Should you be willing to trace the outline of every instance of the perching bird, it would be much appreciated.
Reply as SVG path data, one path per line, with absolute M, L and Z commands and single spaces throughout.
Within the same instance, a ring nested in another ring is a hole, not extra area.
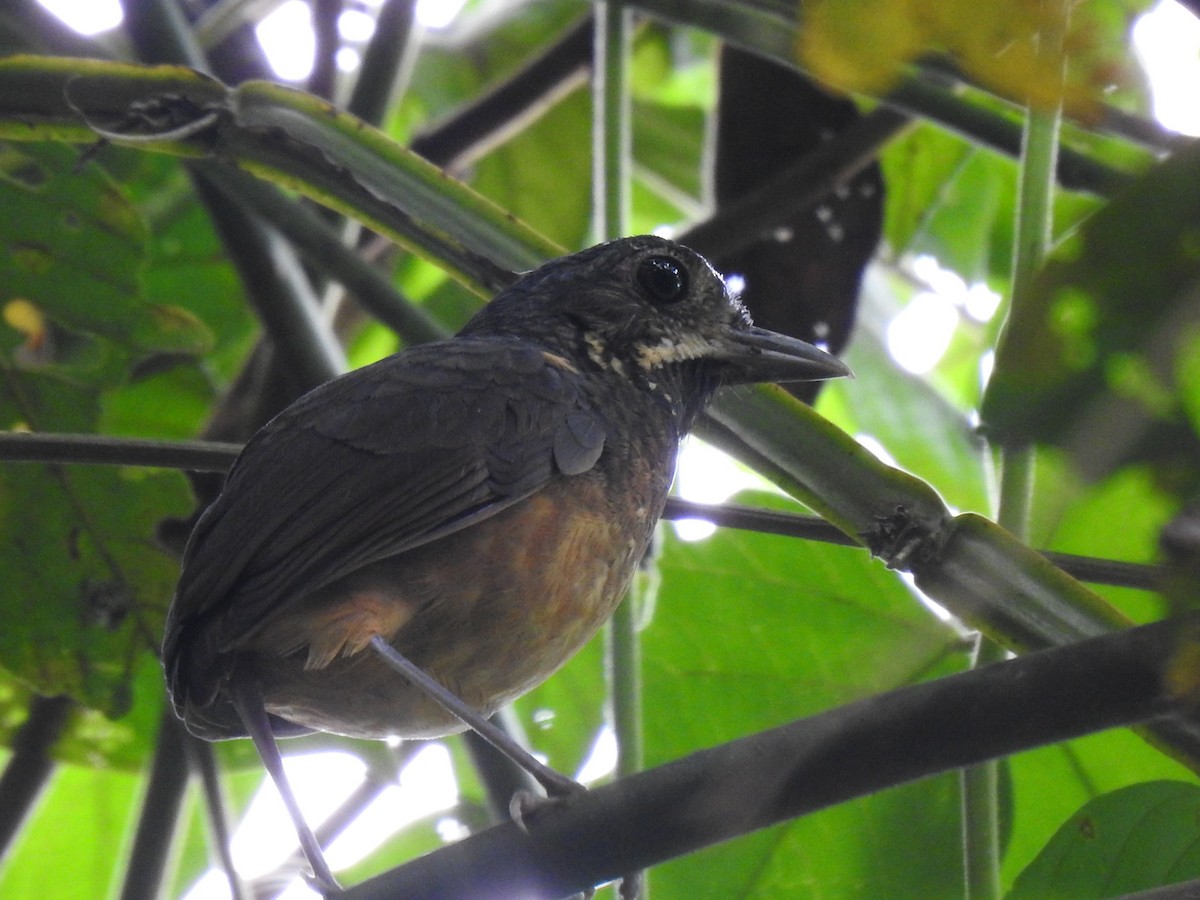
M 595 633 L 621 599 L 662 512 L 680 441 L 718 386 L 751 382 L 816 380 L 848 374 L 844 364 L 810 344 L 758 329 L 702 256 L 667 240 L 646 236 L 613 241 L 545 264 L 497 296 L 454 338 L 410 349 L 326 383 L 284 410 L 249 442 L 191 537 L 167 625 L 163 657 L 172 702 L 191 733 L 210 741 L 247 735 L 235 687 L 251 684 L 278 735 L 314 729 L 361 737 L 435 737 L 462 730 L 462 723 L 407 679 L 399 677 L 368 644 L 378 635 L 470 706 L 487 715 L 544 681 Z

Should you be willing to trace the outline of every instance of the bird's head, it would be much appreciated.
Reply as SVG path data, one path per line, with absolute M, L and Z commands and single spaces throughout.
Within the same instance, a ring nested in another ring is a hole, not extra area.
M 745 308 L 729 291 L 723 279 L 702 256 L 684 246 L 656 236 L 639 236 L 609 242 L 550 262 L 522 277 L 498 296 L 465 327 L 463 334 L 506 334 L 539 341 L 583 369 L 608 371 L 688 407 L 701 406 L 716 387 L 735 384 L 820 380 L 850 374 L 843 362 L 809 343 L 754 326 Z

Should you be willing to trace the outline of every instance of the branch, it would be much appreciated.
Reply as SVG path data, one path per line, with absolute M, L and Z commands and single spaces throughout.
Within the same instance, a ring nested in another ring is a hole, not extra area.
M 190 768 L 198 774 L 210 833 L 210 843 L 229 882 L 232 900 L 245 900 L 246 890 L 239 877 L 232 857 L 232 831 L 227 803 L 222 790 L 215 756 L 214 745 L 185 733 L 182 737 Z
M 449 171 L 459 171 L 500 144 L 548 110 L 560 99 L 583 84 L 591 68 L 594 25 L 593 17 L 589 14 L 571 27 L 558 39 L 514 74 L 412 139 L 410 146 L 413 151 Z
M 173 838 L 176 834 L 180 810 L 189 775 L 188 757 L 185 749 L 183 725 L 168 708 L 163 714 L 147 789 L 121 894 L 123 900 L 159 896 Z
M 206 161 L 194 164 L 212 179 L 227 198 L 236 197 L 285 237 L 312 267 L 338 283 L 374 316 L 408 343 L 428 342 L 445 336 L 445 330 L 427 313 L 401 296 L 384 273 L 364 260 L 354 249 L 345 244 L 338 229 L 306 206 L 296 203 L 270 184 L 219 164 Z
M 848 546 L 862 546 L 861 542 L 855 540 L 819 516 L 764 509 L 736 504 L 704 504 L 669 496 L 663 518 L 669 520 L 696 518 L 720 527 L 751 531 Z M 1040 554 L 1057 567 L 1076 578 L 1093 583 L 1151 591 L 1158 591 L 1163 567 L 1157 565 L 1099 558 L 1047 550 L 1038 550 Z M 0 439 L 0 459 L 5 451 Z
M 71 463 L 146 466 L 199 471 L 226 472 L 241 449 L 241 445 L 209 441 L 174 441 L 125 438 L 86 434 L 63 434 L 12 432 L 0 432 L 0 460 L 20 462 Z
M 25 141 L 53 139 L 88 144 L 99 138 L 145 151 L 213 158 L 294 189 L 325 206 L 354 218 L 434 261 L 473 290 L 487 296 L 511 283 L 514 271 L 526 270 L 562 253 L 562 248 L 516 220 L 505 210 L 366 124 L 310 95 L 266 82 L 250 81 L 232 89 L 187 70 L 39 57 L 0 58 L 0 136 Z
M 124 438 L 85 434 L 65 434 L 0 432 L 0 461 L 130 465 L 225 473 L 241 451 L 241 444 L 210 441 L 176 441 Z M 669 520 L 696 518 L 724 527 L 849 546 L 862 545 L 820 517 L 734 504 L 704 504 L 669 496 L 663 518 Z M 1161 567 L 1044 550 L 1039 552 L 1048 560 L 1071 576 L 1094 583 L 1148 590 L 1158 590 Z
M 1180 709 L 1163 691 L 1164 676 L 1181 636 L 1198 622 L 1194 615 L 1034 654 L 870 698 L 698 753 L 544 808 L 522 827 L 510 822 L 441 849 L 346 891 L 347 900 L 404 896 L 473 897 L 560 896 L 587 889 L 630 870 L 651 865 L 866 794 L 975 763 L 1113 727 L 1143 722 Z
M 75 703 L 69 698 L 35 696 L 30 703 L 28 716 L 12 739 L 12 754 L 0 779 L 0 859 L 3 858 L 50 775 L 54 763 L 49 753 L 63 732 Z

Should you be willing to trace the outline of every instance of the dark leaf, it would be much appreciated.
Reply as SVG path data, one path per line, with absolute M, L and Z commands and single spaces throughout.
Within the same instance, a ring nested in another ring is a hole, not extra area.
M 1200 147 L 1191 146 L 1154 168 L 1099 212 L 1057 249 L 1038 277 L 1032 291 L 1013 312 L 997 351 L 995 370 L 981 407 L 985 426 L 998 441 L 1043 441 L 1064 447 L 1084 477 L 1097 478 L 1129 460 L 1151 459 L 1165 479 L 1180 479 L 1181 490 L 1195 480 L 1194 462 L 1198 450 L 1194 422 L 1189 425 L 1179 372 L 1194 355 L 1200 333 L 1195 296 L 1200 277 L 1200 196 L 1194 188 L 1200 173 Z
M 882 226 L 883 184 L 879 166 L 873 163 L 810 208 L 799 209 L 785 225 L 756 236 L 753 243 L 733 253 L 714 252 L 712 261 L 723 274 L 740 276 L 744 281 L 742 296 L 758 325 L 826 345 L 835 354 L 844 346 L 854 321 L 862 270 L 876 249 Z M 830 95 L 800 73 L 727 45 L 721 51 L 719 117 L 716 135 L 715 190 L 718 207 L 733 202 L 832 138 L 859 116 L 853 102 Z M 815 383 L 795 387 L 805 399 L 815 397 Z

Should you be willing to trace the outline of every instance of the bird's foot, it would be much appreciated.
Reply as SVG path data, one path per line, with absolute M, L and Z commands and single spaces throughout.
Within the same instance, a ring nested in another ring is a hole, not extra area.
M 320 875 L 304 872 L 302 877 L 306 884 L 324 898 L 336 897 L 341 895 L 344 890 L 334 877 L 330 874 Z
M 645 871 L 639 871 L 620 878 L 619 895 L 620 900 L 639 900 L 643 894 L 643 886 L 645 882 Z
M 544 771 L 554 774 L 554 779 L 537 777 L 547 791 L 548 796 L 529 790 L 521 790 L 514 794 L 509 805 L 509 812 L 514 824 L 524 832 L 528 834 L 530 824 L 544 811 L 571 797 L 586 793 L 586 788 L 579 783 L 548 768 Z

